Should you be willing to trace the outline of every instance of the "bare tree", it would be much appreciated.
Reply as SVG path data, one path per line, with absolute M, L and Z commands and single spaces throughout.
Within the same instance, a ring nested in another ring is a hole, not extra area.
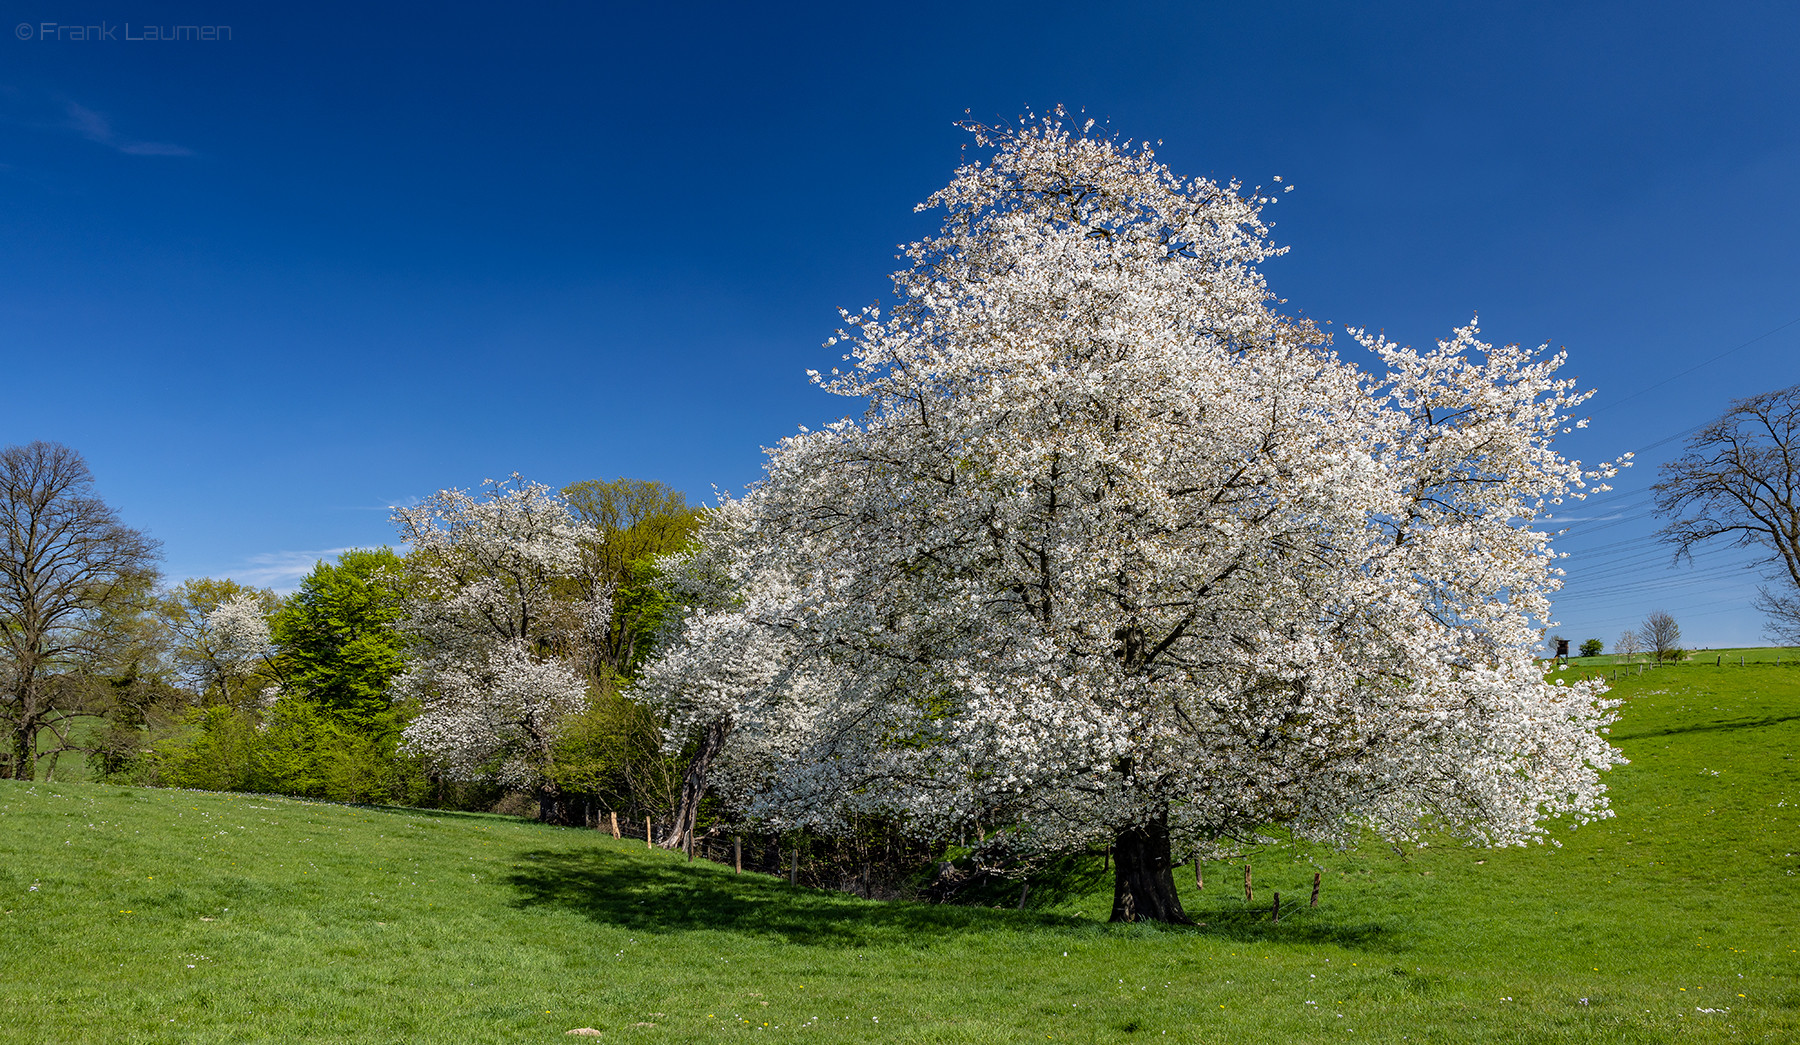
M 1642 641 L 1656 657 L 1658 663 L 1666 659 L 1671 659 L 1679 654 L 1680 629 L 1673 616 L 1661 610 L 1652 613 L 1645 619 L 1640 632 Z
M 1690 555 L 1694 546 L 1722 537 L 1735 546 L 1760 546 L 1767 554 L 1759 564 L 1769 569 L 1769 582 L 1759 589 L 1758 607 L 1771 616 L 1770 633 L 1783 641 L 1800 643 L 1800 384 L 1734 402 L 1727 412 L 1688 440 L 1686 455 L 1661 467 L 1662 480 L 1655 485 L 1658 512 L 1671 519 L 1659 535 L 1675 546 L 1677 557 Z
M 4 729 L 6 750 L 0 757 L 0 777 L 35 779 L 38 757 L 77 748 L 68 728 L 74 718 L 95 713 L 91 687 L 83 684 L 107 658 L 128 643 L 138 607 L 147 606 L 159 544 L 121 523 L 112 509 L 92 494 L 92 476 L 80 454 L 64 445 L 39 441 L 0 449 L 0 728 Z

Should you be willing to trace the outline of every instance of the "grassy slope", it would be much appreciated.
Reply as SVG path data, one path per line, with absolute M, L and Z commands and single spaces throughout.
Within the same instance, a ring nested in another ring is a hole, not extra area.
M 776 1034 L 826 1041 L 1455 1041 L 1800 1042 L 1800 668 L 1681 666 L 1621 682 L 1629 707 L 1614 735 L 1633 762 L 1612 775 L 1618 818 L 1561 836 L 1564 846 L 1501 851 L 1433 847 L 1401 854 L 1377 843 L 1353 853 L 1281 848 L 1256 856 L 1258 905 L 1243 905 L 1241 867 L 1208 864 L 1209 888 L 1187 899 L 1203 930 L 1104 926 L 1110 887 L 1095 867 L 1033 889 L 1042 906 L 1025 912 L 870 903 L 649 852 L 633 843 L 497 817 L 341 807 L 265 798 L 58 784 L 0 785 L 0 1042 L 184 1041 L 553 1042 L 573 1027 L 599 1027 L 609 1039 L 706 1040 Z M 1267 923 L 1268 890 L 1303 903 L 1277 926 Z M 1305 909 L 1314 863 L 1327 870 L 1321 907 Z

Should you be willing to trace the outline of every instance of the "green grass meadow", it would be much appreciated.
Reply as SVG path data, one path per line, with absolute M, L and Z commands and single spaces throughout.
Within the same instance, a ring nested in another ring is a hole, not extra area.
M 1800 665 L 1715 668 L 1710 658 L 1625 677 L 1614 691 L 1628 701 L 1613 738 L 1633 761 L 1610 775 L 1617 817 L 1531 849 L 1278 847 L 1253 856 L 1257 902 L 1244 903 L 1241 864 L 1206 864 L 1207 889 L 1180 870 L 1194 928 L 1105 925 L 1111 884 L 1096 860 L 1035 882 L 1027 911 L 869 902 L 644 849 L 643 843 L 494 816 L 335 806 L 266 797 L 0 781 L 0 1042 L 552 1042 L 581 1027 L 614 1041 L 769 1040 L 935 1042 L 1800 1042 Z M 1315 868 L 1324 871 L 1320 906 L 1306 907 Z M 1280 890 L 1285 917 L 1272 925 L 1267 901 Z

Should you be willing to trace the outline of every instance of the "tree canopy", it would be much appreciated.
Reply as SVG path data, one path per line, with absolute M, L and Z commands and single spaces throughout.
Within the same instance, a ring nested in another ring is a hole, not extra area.
M 1611 716 L 1598 684 L 1551 685 L 1534 659 L 1557 574 L 1538 516 L 1607 472 L 1562 459 L 1550 446 L 1584 396 L 1556 374 L 1562 356 L 1482 342 L 1471 324 L 1424 353 L 1353 331 L 1373 370 L 1343 360 L 1313 323 L 1279 314 L 1257 266 L 1271 256 L 1260 190 L 1176 175 L 1142 147 L 1066 125 L 1061 115 L 1000 128 L 969 126 L 983 153 L 923 206 L 944 212 L 940 233 L 906 246 L 892 309 L 844 313 L 847 369 L 812 376 L 827 391 L 862 403 L 862 415 L 782 440 L 753 491 L 719 509 L 685 568 L 694 580 L 683 638 L 647 669 L 643 692 L 675 714 L 721 727 L 721 773 L 754 816 L 830 831 L 860 811 L 902 816 L 926 832 L 985 821 L 1013 852 L 1113 848 L 1116 919 L 1184 920 L 1171 878 L 1172 853 L 1284 822 L 1301 836 L 1342 841 L 1364 828 L 1406 838 L 1425 820 L 1485 843 L 1537 839 L 1545 816 L 1608 816 L 1598 772 L 1620 760 L 1598 733 Z
M 591 530 L 583 545 L 583 565 L 593 587 L 610 592 L 614 612 L 605 633 L 594 646 L 596 676 L 624 677 L 634 673 L 661 629 L 667 607 L 657 583 L 657 559 L 685 548 L 697 528 L 703 512 L 688 505 L 684 494 L 656 481 L 621 479 L 610 482 L 591 480 L 566 486 L 560 494 L 572 513 Z
M 595 639 L 611 616 L 605 593 L 569 589 L 581 570 L 582 541 L 591 535 L 550 488 L 515 476 L 508 480 L 488 482 L 482 494 L 444 489 L 413 508 L 396 509 L 395 522 L 411 547 L 412 582 L 401 627 L 416 644 L 414 657 L 395 685 L 421 708 L 403 732 L 407 748 L 441 768 L 451 779 L 491 781 L 526 790 L 542 787 L 560 721 L 587 705 L 586 665 Z
M 386 733 L 398 728 L 390 713 L 392 703 L 391 682 L 404 669 L 403 638 L 397 627 L 405 615 L 404 594 L 405 562 L 389 548 L 350 550 L 340 555 L 336 563 L 319 562 L 273 617 L 270 627 L 272 640 L 281 650 L 289 688 L 367 733 Z
M 1660 536 L 1674 546 L 1676 557 L 1691 555 L 1694 547 L 1718 540 L 1762 550 L 1771 581 L 1758 593 L 1760 606 L 1770 617 L 1770 634 L 1784 641 L 1800 643 L 1800 384 L 1735 401 L 1727 412 L 1688 439 L 1686 454 L 1661 466 L 1661 478 L 1655 487 L 1658 512 L 1669 519 Z
M 159 544 L 120 521 L 115 511 L 93 494 L 93 476 L 80 454 L 66 446 L 42 441 L 0 448 L 0 718 L 7 735 L 0 775 L 32 780 L 45 734 L 53 737 L 53 751 L 71 748 L 68 720 L 91 711 L 92 690 L 82 684 L 132 639 L 134 622 L 149 609 Z
M 245 706 L 258 700 L 263 687 L 277 683 L 277 672 L 262 654 L 267 637 L 245 636 L 242 625 L 251 614 L 259 619 L 276 612 L 281 600 L 271 591 L 241 584 L 230 579 L 191 578 L 162 594 L 155 612 L 164 632 L 167 666 L 171 676 L 203 703 Z M 232 607 L 221 614 L 221 607 Z

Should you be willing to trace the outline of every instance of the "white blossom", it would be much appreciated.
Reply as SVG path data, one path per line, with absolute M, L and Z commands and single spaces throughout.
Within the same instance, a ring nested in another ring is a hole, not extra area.
M 394 520 L 410 545 L 415 584 L 402 626 L 413 644 L 411 665 L 395 682 L 399 694 L 419 701 L 420 711 L 402 735 L 407 749 L 428 758 L 456 779 L 492 781 L 523 789 L 538 785 L 560 723 L 587 702 L 584 660 L 611 613 L 607 593 L 582 584 L 580 541 L 589 534 L 550 488 L 514 477 L 486 483 L 485 496 L 445 489 L 414 508 L 396 509 Z
M 726 782 L 757 816 L 829 829 L 853 812 L 895 812 L 931 829 L 975 819 L 1017 825 L 1017 844 L 1062 850 L 1110 840 L 1133 825 L 1164 822 L 1183 846 L 1285 823 L 1304 837 L 1344 841 L 1365 827 L 1399 839 L 1433 826 L 1496 845 L 1542 838 L 1544 819 L 1610 816 L 1598 772 L 1623 760 L 1599 735 L 1613 714 L 1600 683 L 1549 684 L 1532 658 L 1560 575 L 1538 517 L 1558 498 L 1579 498 L 1612 471 L 1562 459 L 1550 442 L 1586 396 L 1556 374 L 1563 356 L 1482 342 L 1473 323 L 1424 353 L 1353 331 L 1370 371 L 1340 358 L 1312 322 L 1281 316 L 1257 266 L 1274 255 L 1256 198 L 1239 185 L 1176 177 L 1144 148 L 1072 131 L 1053 118 L 1008 129 L 970 128 L 989 151 L 922 206 L 944 211 L 941 234 L 906 246 L 893 309 L 844 313 L 847 370 L 810 378 L 825 390 L 864 402 L 863 416 L 792 436 L 771 449 L 763 481 L 719 510 L 693 561 L 718 589 L 694 599 L 680 635 L 646 674 L 645 695 L 676 715 L 733 721 Z
M 537 658 L 521 640 L 504 640 L 465 648 L 459 656 L 424 656 L 399 678 L 400 691 L 424 696 L 424 708 L 404 732 L 406 747 L 433 760 L 453 779 L 493 782 L 525 790 L 538 785 L 551 744 L 564 717 L 586 706 L 586 680 L 563 660 Z
M 206 615 L 206 625 L 212 636 L 216 651 L 215 658 L 221 667 L 229 672 L 247 674 L 275 653 L 266 611 L 266 598 L 259 592 L 245 591 L 221 602 Z

